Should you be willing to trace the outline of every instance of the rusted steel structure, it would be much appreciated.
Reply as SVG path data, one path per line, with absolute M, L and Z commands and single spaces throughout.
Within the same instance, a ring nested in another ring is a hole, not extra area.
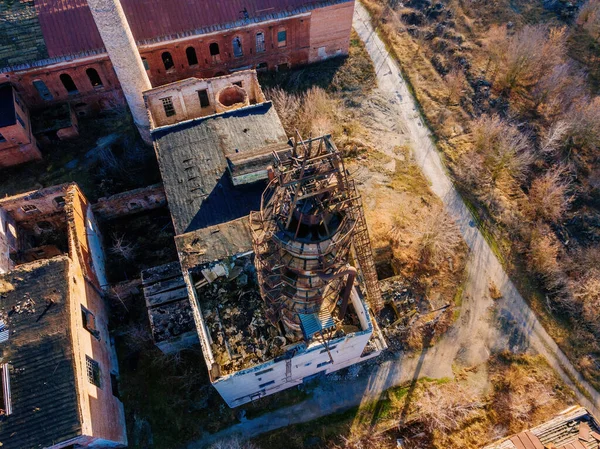
M 260 211 L 251 214 L 251 223 L 258 278 L 262 295 L 268 306 L 269 319 L 274 323 L 281 321 L 287 332 L 309 339 L 315 334 L 334 326 L 332 314 L 339 301 L 338 317 L 343 319 L 357 271 L 350 263 L 352 246 L 363 275 L 372 307 L 379 308 L 381 298 L 371 252 L 369 239 L 364 220 L 361 202 L 353 181 L 347 174 L 342 157 L 329 135 L 296 142 L 291 156 L 281 159 L 276 153 L 271 182 L 263 194 Z

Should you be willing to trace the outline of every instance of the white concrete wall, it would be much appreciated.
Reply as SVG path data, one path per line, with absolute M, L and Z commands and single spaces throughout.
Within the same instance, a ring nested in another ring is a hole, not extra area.
M 106 277 L 105 258 L 101 234 L 100 236 L 98 225 L 93 214 L 91 207 L 88 207 L 86 215 L 86 232 L 93 268 L 101 288 L 106 289 L 108 288 L 108 282 Z
M 8 213 L 4 210 L 0 208 L 0 274 L 6 273 L 12 269 L 14 265 L 10 259 L 10 255 L 11 249 L 15 249 L 17 246 L 17 234 L 16 223 Z
M 289 360 L 275 360 L 217 379 L 213 384 L 230 407 L 236 407 L 259 397 L 266 396 L 302 383 L 305 378 L 320 373 L 330 373 L 362 361 L 361 355 L 373 332 L 373 328 L 365 305 L 354 288 L 351 298 L 352 303 L 361 323 L 362 330 L 338 339 L 331 340 L 328 344 L 333 361 L 333 364 L 323 343 L 314 342 L 307 348 L 301 343 L 299 351 Z

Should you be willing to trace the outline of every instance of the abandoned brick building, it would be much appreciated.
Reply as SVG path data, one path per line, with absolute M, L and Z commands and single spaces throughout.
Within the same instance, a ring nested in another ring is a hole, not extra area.
M 108 312 L 103 299 L 103 289 L 106 285 L 101 239 L 90 205 L 76 185 L 67 184 L 18 195 L 0 200 L 0 336 L 2 395 L 0 402 L 0 441 L 6 449 L 41 448 L 121 447 L 127 444 L 123 406 L 118 396 L 118 370 L 115 353 L 108 331 Z
M 211 79 L 188 79 L 143 92 L 150 116 L 151 130 L 175 231 L 180 264 L 157 267 L 143 273 L 144 289 L 154 336 L 159 347 L 168 353 L 199 339 L 212 383 L 231 408 L 299 384 L 316 375 L 332 372 L 379 355 L 385 344 L 365 300 L 376 303 L 380 296 L 360 199 L 330 136 L 292 142 L 285 133 L 273 104 L 265 99 L 253 69 Z M 349 250 L 353 247 L 360 270 L 350 265 Z M 169 324 L 168 315 L 178 322 Z
M 485 447 L 484 449 L 594 449 L 600 449 L 600 424 L 592 414 L 583 407 L 573 406 L 561 412 L 553 418 L 546 422 L 529 430 L 524 431 L 501 440 Z
M 147 121 L 141 97 L 142 90 L 194 76 L 211 77 L 249 68 L 274 69 L 313 62 L 334 56 L 348 54 L 354 0 L 257 0 L 246 2 L 240 0 L 208 1 L 174 0 L 156 0 L 141 2 L 134 0 L 26 0 L 0 3 L 0 35 L 7 37 L 0 42 L 0 77 L 13 85 L 29 108 L 34 109 L 61 102 L 70 102 L 76 113 L 84 114 L 91 110 L 112 107 L 126 99 L 136 123 L 147 140 Z M 0 160 L 5 156 L 0 149 Z

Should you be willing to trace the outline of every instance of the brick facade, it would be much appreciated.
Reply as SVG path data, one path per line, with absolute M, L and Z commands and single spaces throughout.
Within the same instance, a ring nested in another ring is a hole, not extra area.
M 158 86 L 190 77 L 205 78 L 221 75 L 243 68 L 253 68 L 275 70 L 284 66 L 290 67 L 305 64 L 334 56 L 347 54 L 354 6 L 353 1 L 317 9 L 290 17 L 217 32 L 139 46 L 140 54 L 147 64 L 149 77 L 153 86 Z M 5 81 L 10 81 L 32 109 L 41 108 L 49 104 L 69 101 L 78 115 L 125 104 L 118 80 L 106 53 L 24 70 L 1 74 Z M 61 74 L 69 74 L 76 87 L 76 91 L 68 92 L 60 78 Z M 103 84 L 94 86 L 86 71 L 94 68 Z M 42 81 L 50 95 L 43 98 L 34 85 L 34 81 Z M 243 55 L 235 57 L 233 48 L 234 40 L 239 38 Z M 168 52 L 174 66 L 166 71 L 162 56 Z M 186 50 L 190 47 L 194 48 L 197 63 L 190 64 Z M 210 45 L 217 43 L 219 51 L 218 57 L 211 56 Z M 259 48 L 261 39 L 257 39 L 257 33 L 264 33 L 264 52 Z

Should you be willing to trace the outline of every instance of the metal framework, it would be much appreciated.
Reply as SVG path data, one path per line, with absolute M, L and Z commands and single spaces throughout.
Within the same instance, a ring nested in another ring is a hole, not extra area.
M 269 317 L 273 323 L 281 320 L 289 332 L 302 333 L 306 339 L 332 324 L 331 315 L 339 299 L 342 298 L 341 316 L 345 311 L 357 270 L 349 264 L 351 247 L 360 266 L 370 302 L 373 308 L 380 309 L 381 297 L 373 260 L 370 241 L 360 199 L 353 181 L 348 175 L 341 156 L 330 135 L 306 140 L 296 140 L 291 154 L 274 153 L 273 176 L 261 200 L 261 210 L 250 215 L 257 273 L 262 295 L 268 305 Z M 315 319 L 322 324 L 322 328 L 309 332 L 305 323 Z

